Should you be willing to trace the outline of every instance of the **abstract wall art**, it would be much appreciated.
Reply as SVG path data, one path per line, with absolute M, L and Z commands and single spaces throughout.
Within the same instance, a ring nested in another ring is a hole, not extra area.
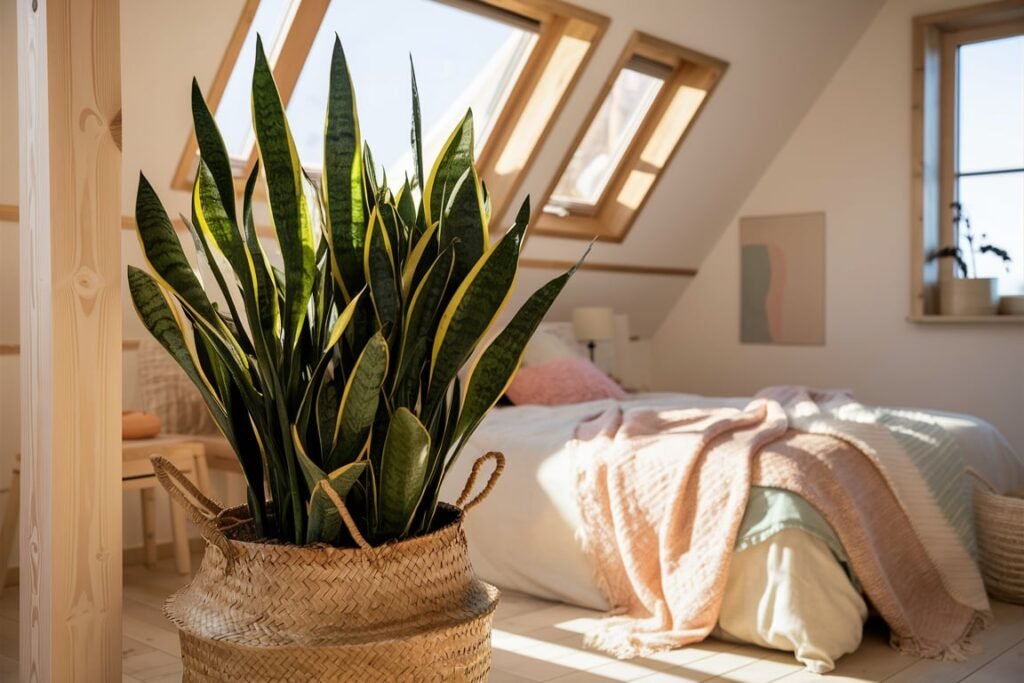
M 825 213 L 809 213 L 793 215 L 740 218 L 740 270 L 741 274 L 740 343 L 795 345 L 823 345 L 825 341 Z

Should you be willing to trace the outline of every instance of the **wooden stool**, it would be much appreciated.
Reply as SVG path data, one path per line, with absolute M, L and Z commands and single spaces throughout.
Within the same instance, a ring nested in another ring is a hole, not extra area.
M 140 491 L 141 502 L 145 565 L 152 568 L 157 560 L 155 493 L 160 486 L 149 459 L 155 455 L 163 456 L 194 481 L 204 494 L 210 495 L 209 475 L 203 444 L 186 436 L 166 435 L 150 439 L 122 441 L 122 483 L 124 491 Z M 6 572 L 14 541 L 18 534 L 20 491 L 20 453 L 16 458 L 5 511 L 0 529 L 0 589 L 6 584 Z M 190 548 L 184 511 L 172 501 L 170 505 L 172 531 L 176 568 L 180 574 L 189 574 L 191 570 Z

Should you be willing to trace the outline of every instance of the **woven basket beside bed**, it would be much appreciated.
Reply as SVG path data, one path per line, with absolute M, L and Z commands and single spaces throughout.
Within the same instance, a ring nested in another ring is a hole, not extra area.
M 979 557 L 983 578 L 989 593 L 997 599 L 1024 605 L 1024 498 L 997 494 L 987 488 L 984 482 L 974 490 L 974 508 Z
M 167 599 L 164 612 L 179 628 L 185 682 L 246 683 L 321 681 L 486 681 L 489 671 L 491 622 L 499 591 L 474 577 L 462 524 L 465 512 L 483 499 L 500 473 L 503 457 L 490 453 L 478 462 L 457 507 L 443 504 L 437 509 L 438 528 L 429 534 L 372 548 L 359 536 L 360 549 L 256 542 L 244 507 L 225 510 L 201 494 L 166 463 L 155 462 L 159 476 L 172 495 L 192 513 L 209 544 L 194 581 Z M 484 492 L 463 506 L 481 462 L 490 456 L 498 464 Z

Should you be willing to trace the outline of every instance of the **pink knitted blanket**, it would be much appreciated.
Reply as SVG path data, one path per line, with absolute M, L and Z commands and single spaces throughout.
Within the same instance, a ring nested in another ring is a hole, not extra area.
M 596 631 L 588 635 L 588 644 L 620 657 L 638 656 L 703 640 L 717 623 L 733 549 L 752 484 L 789 490 L 803 497 L 821 513 L 840 539 L 865 593 L 891 628 L 893 645 L 916 656 L 961 659 L 970 634 L 987 620 L 988 614 L 955 600 L 882 471 L 858 449 L 836 436 L 804 433 L 790 429 L 784 406 L 777 401 L 759 397 L 742 410 L 620 410 L 617 406 L 579 426 L 579 494 L 585 545 L 599 572 L 598 580 L 619 615 L 600 621 Z

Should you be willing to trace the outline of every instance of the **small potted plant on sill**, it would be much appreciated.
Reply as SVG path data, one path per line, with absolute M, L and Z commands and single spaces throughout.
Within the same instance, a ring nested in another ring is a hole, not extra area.
M 1004 265 L 1010 264 L 1011 258 L 1005 250 L 986 242 L 977 243 L 970 219 L 959 202 L 953 202 L 950 206 L 952 214 L 954 245 L 936 249 L 927 258 L 928 262 L 943 259 L 952 259 L 956 267 L 952 278 L 942 278 L 940 286 L 940 311 L 941 315 L 966 316 L 996 315 L 999 303 L 998 278 L 977 278 L 977 256 L 991 255 L 1001 260 Z M 966 240 L 966 251 L 970 266 L 961 245 Z M 987 240 L 987 235 L 983 233 L 980 240 Z
M 173 226 L 152 186 L 141 176 L 135 208 L 139 237 L 152 272 L 128 267 L 132 300 L 144 325 L 192 379 L 240 462 L 248 487 L 248 505 L 224 510 L 164 461 L 154 461 L 160 481 L 191 513 L 209 544 L 194 581 L 169 599 L 165 611 L 179 628 L 186 681 L 362 681 L 485 680 L 490 664 L 490 622 L 498 591 L 473 577 L 462 529 L 462 516 L 490 490 L 505 460 L 497 452 L 481 457 L 455 506 L 438 501 L 445 475 L 518 367 L 524 347 L 575 268 L 538 289 L 485 348 L 478 349 L 509 297 L 530 215 L 528 199 L 505 234 L 490 245 L 490 200 L 474 166 L 472 114 L 462 119 L 425 176 L 418 95 L 412 73 L 414 178 L 394 190 L 377 174 L 370 152 L 361 142 L 352 84 L 341 44 L 336 39 L 330 73 L 322 176 L 317 184 L 303 172 L 262 43 L 258 39 L 252 89 L 253 121 L 260 161 L 247 178 L 239 212 L 229 155 L 197 84 L 193 82 L 192 105 L 200 158 L 192 196 L 191 220 L 182 217 L 214 283 L 205 285 L 186 257 Z M 253 222 L 253 197 L 262 173 L 269 213 L 283 261 L 281 269 L 271 263 Z M 470 500 L 478 469 L 490 458 L 495 469 L 482 492 Z M 464 378 L 459 372 L 473 356 L 476 360 Z

